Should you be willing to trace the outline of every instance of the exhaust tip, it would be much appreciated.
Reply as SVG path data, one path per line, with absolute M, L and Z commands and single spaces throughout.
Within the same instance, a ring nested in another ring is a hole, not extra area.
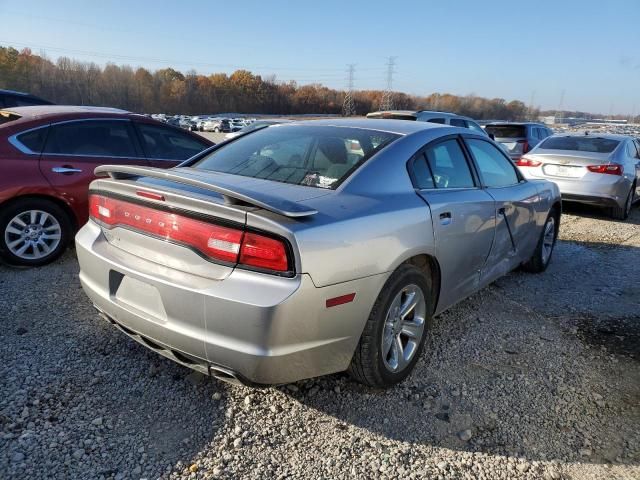
M 210 366 L 209 371 L 211 376 L 219 380 L 233 385 L 240 386 L 244 385 L 236 376 L 233 372 L 219 368 L 219 367 Z

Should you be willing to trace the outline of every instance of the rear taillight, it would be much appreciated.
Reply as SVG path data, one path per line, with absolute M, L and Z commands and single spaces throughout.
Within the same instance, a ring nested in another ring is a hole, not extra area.
M 530 150 L 528 141 L 526 140 L 519 140 L 516 142 L 522 146 L 522 153 L 524 154 L 528 152 Z
M 623 166 L 619 164 L 608 164 L 604 165 L 599 165 L 587 166 L 587 169 L 591 172 L 596 173 L 618 175 L 623 175 Z
M 210 258 L 228 263 L 239 264 L 258 269 L 279 272 L 287 272 L 291 270 L 286 244 L 283 240 L 236 228 L 218 225 L 176 214 L 92 193 L 90 197 L 90 217 L 107 228 L 119 226 L 131 228 L 142 233 L 147 233 L 164 240 L 190 247 Z
M 287 251 L 285 245 L 281 240 L 265 236 L 251 232 L 246 232 L 241 245 L 239 263 L 244 265 L 271 270 L 280 271 L 288 271 L 288 262 Z
M 543 163 L 539 161 L 526 158 L 520 158 L 515 164 L 521 167 L 537 167 L 539 166 Z

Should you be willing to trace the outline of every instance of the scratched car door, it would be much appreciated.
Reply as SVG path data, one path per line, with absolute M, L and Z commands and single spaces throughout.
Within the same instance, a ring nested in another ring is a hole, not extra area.
M 530 257 L 538 240 L 539 233 L 535 223 L 536 206 L 539 202 L 537 189 L 534 184 L 523 179 L 511 161 L 491 141 L 465 136 L 465 141 L 471 154 L 486 192 L 492 196 L 495 201 L 496 228 L 495 239 L 488 259 L 483 269 L 481 283 L 485 284 L 508 272 Z
M 436 253 L 441 269 L 441 293 L 439 305 L 444 308 L 469 295 L 479 287 L 480 271 L 490 251 L 494 235 L 495 221 L 495 213 L 494 200 L 479 185 L 470 168 L 468 160 L 457 136 L 451 136 L 430 144 L 415 159 L 413 163 L 414 175 L 425 179 L 419 183 L 418 193 L 430 206 L 435 239 Z

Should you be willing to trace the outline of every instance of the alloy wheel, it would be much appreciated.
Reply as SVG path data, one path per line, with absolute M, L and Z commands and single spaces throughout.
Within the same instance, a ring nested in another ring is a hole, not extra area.
M 61 242 L 62 234 L 62 229 L 58 220 L 51 214 L 41 210 L 28 210 L 20 213 L 10 220 L 5 229 L 4 236 L 5 243 L 10 253 L 23 260 L 36 260 L 47 256 L 54 252 Z
M 544 229 L 542 245 L 542 262 L 546 265 L 550 258 L 554 246 L 555 238 L 555 220 L 553 216 L 550 216 L 547 220 Z
M 424 333 L 426 310 L 426 303 L 422 289 L 414 284 L 409 284 L 398 292 L 391 303 L 385 317 L 385 321 L 382 339 L 382 356 L 385 367 L 390 371 L 396 373 L 402 371 L 410 363 L 417 351 Z

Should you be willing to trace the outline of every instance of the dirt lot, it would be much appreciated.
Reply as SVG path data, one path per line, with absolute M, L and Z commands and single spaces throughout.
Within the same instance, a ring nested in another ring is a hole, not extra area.
M 385 393 L 362 388 L 341 374 L 271 389 L 252 390 L 208 380 L 137 345 L 98 317 L 80 288 L 73 250 L 58 262 L 42 269 L 18 270 L 0 267 L 0 317 L 3 330 L 0 345 L 0 478 L 398 478 L 454 478 L 639 479 L 640 471 L 640 209 L 636 208 L 627 223 L 612 221 L 587 208 L 571 208 L 563 217 L 560 240 L 548 272 L 537 276 L 516 271 L 438 317 L 432 335 L 414 374 L 402 385 Z

